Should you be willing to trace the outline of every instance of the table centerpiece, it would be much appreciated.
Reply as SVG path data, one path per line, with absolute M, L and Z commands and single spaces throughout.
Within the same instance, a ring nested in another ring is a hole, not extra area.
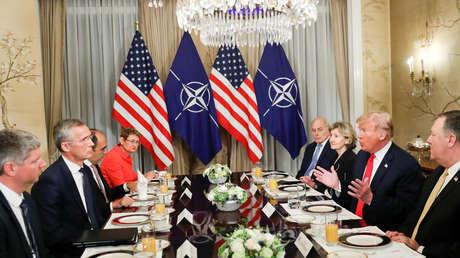
M 207 176 L 209 181 L 213 184 L 222 184 L 226 182 L 229 177 L 232 173 L 228 166 L 220 164 L 213 164 L 206 169 L 203 174 L 203 177 Z
M 218 250 L 218 257 L 228 258 L 229 257 L 253 257 L 276 258 L 280 258 L 285 256 L 285 244 L 282 243 L 280 238 L 263 230 L 259 228 L 245 228 L 241 227 L 226 237 L 226 241 Z
M 234 211 L 238 209 L 241 204 L 247 200 L 247 192 L 242 188 L 231 183 L 224 183 L 226 184 L 219 185 L 210 190 L 207 195 L 207 199 L 217 206 L 218 210 L 223 211 Z

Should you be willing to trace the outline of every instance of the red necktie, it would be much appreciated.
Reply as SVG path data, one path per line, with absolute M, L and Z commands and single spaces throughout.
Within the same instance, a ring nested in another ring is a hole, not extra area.
M 369 183 L 371 178 L 373 167 L 373 163 L 375 156 L 376 155 L 372 153 L 367 162 L 367 163 L 364 175 L 362 179 L 363 183 L 367 179 L 368 184 Z M 358 201 L 355 213 L 358 216 L 362 218 L 363 216 L 363 212 L 364 202 L 363 202 L 360 200 L 358 200 Z

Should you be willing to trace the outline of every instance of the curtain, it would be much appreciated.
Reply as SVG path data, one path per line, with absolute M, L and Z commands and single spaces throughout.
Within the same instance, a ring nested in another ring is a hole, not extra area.
M 330 0 L 330 4 L 332 27 L 334 41 L 335 64 L 337 75 L 337 81 L 343 119 L 346 121 L 350 121 L 350 101 L 349 94 L 350 90 L 349 83 L 349 72 L 348 49 L 348 44 L 347 37 L 348 39 L 347 10 L 347 0 Z
M 63 101 L 63 118 L 78 118 L 84 121 L 89 127 L 101 130 L 106 136 L 109 150 L 119 142 L 120 127 L 111 115 L 116 86 L 132 40 L 135 32 L 135 22 L 138 16 L 138 9 L 137 0 L 106 0 L 102 1 L 84 0 L 67 0 L 67 8 L 65 68 L 65 77 Z M 142 164 L 149 170 L 152 166 L 152 160 L 146 158 L 138 152 L 134 157 L 134 168 L 143 168 Z
M 181 39 L 183 31 L 178 28 L 175 13 L 176 0 L 165 1 L 162 8 L 149 8 L 147 0 L 129 1 L 106 1 L 102 4 L 84 1 L 69 0 L 67 19 L 66 75 L 63 117 L 75 117 L 84 119 L 90 126 L 101 130 L 107 135 L 109 148 L 118 142 L 119 125 L 111 116 L 111 112 L 116 84 L 135 28 L 134 24 L 138 5 L 139 11 L 140 31 L 144 37 L 161 80 L 164 85 Z M 310 139 L 310 121 L 317 116 L 322 116 L 332 122 L 342 119 L 336 80 L 330 14 L 328 0 L 320 0 L 318 20 L 309 27 L 293 29 L 293 39 L 283 46 L 298 80 L 301 97 L 305 128 Z M 262 129 L 263 136 L 264 152 L 260 165 L 265 169 L 277 169 L 295 174 L 299 168 L 303 155 L 303 150 L 296 160 L 291 160 L 288 152 Z M 209 164 L 217 162 L 227 164 L 234 171 L 249 171 L 252 166 L 243 147 L 223 129 L 221 130 L 223 148 Z M 173 133 L 175 155 L 176 159 L 169 171 L 176 175 L 201 173 L 205 167 L 191 152 L 183 141 Z M 205 69 L 209 76 L 218 48 L 204 46 L 197 35 L 191 34 Z M 243 57 L 253 78 L 260 60 L 264 46 L 257 47 L 240 47 Z M 143 155 L 135 156 L 136 166 L 150 169 L 154 167 L 152 159 L 146 151 Z
M 330 123 L 342 120 L 340 101 L 338 93 L 333 46 L 333 39 L 331 22 L 331 18 L 328 0 L 320 0 L 318 6 L 318 16 L 317 21 L 310 26 L 306 25 L 304 29 L 300 26 L 296 31 L 294 28 L 293 39 L 284 45 L 285 50 L 295 74 L 296 74 L 301 96 L 304 125 L 307 131 L 307 137 L 308 143 L 312 142 L 312 137 L 310 131 L 311 126 L 310 123 L 315 117 L 324 117 Z M 303 155 L 303 149 L 300 153 L 296 160 L 291 160 L 289 154 L 280 144 L 276 144 L 276 153 L 277 169 L 289 172 L 294 175 L 299 171 Z
M 52 135 L 52 130 L 55 124 L 61 119 L 62 111 L 62 95 L 64 80 L 64 63 L 65 29 L 65 8 L 66 4 L 65 0 L 58 0 L 54 1 L 46 0 L 41 0 L 38 2 L 39 6 L 41 42 L 43 78 L 44 90 L 45 116 L 48 139 L 48 149 L 49 163 L 53 162 L 57 152 Z

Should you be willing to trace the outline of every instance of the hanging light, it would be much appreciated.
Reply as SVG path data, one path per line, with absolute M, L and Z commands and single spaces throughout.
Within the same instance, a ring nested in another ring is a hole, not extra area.
M 252 46 L 263 45 L 267 42 L 272 43 L 282 43 L 292 38 L 292 26 L 305 25 L 306 23 L 309 25 L 317 20 L 317 8 L 318 0 L 178 0 L 176 8 L 176 14 L 179 27 L 189 32 L 194 31 L 200 34 L 200 39 L 204 45 L 214 46 L 229 45 L 247 45 Z

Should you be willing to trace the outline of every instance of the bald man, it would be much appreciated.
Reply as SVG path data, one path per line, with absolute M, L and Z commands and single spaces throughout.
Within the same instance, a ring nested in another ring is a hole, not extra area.
M 313 175 L 313 170 L 316 166 L 320 166 L 324 168 L 329 168 L 332 166 L 338 155 L 336 151 L 331 149 L 329 141 L 330 133 L 329 126 L 325 118 L 319 117 L 312 121 L 311 126 L 311 133 L 313 137 L 314 141 L 308 145 L 305 150 L 303 159 L 301 167 L 296 176 L 299 179 L 303 182 L 320 191 L 322 191 L 327 188 L 322 184 L 316 181 Z

